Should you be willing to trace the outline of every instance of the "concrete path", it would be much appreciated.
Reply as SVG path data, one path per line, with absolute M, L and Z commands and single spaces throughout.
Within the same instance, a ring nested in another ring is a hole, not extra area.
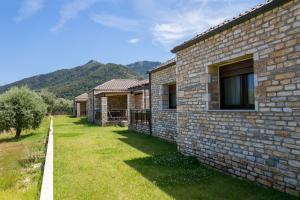
M 41 200 L 53 200 L 53 118 L 51 118 L 49 133 L 48 143 L 47 148 L 46 159 L 44 169 L 43 179 L 41 192 L 40 199 Z

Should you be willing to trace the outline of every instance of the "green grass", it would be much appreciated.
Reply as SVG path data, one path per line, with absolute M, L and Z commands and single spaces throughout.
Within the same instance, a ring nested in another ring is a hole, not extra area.
M 45 147 L 44 142 L 47 136 L 48 129 L 50 120 L 48 118 L 44 120 L 40 129 L 32 131 L 27 131 L 22 134 L 20 139 L 16 140 L 14 138 L 14 133 L 0 134 L 0 199 L 7 200 L 26 200 L 39 199 L 40 188 L 41 184 L 42 170 L 42 166 L 44 162 L 45 151 Z
M 71 200 L 82 199 L 148 199 L 174 199 L 235 200 L 239 199 L 244 200 L 278 200 L 295 199 L 286 194 L 275 191 L 271 189 L 266 189 L 249 182 L 240 180 L 200 165 L 195 158 L 183 156 L 177 152 L 176 145 L 168 143 L 152 137 L 128 131 L 126 128 L 114 127 L 100 127 L 87 124 L 84 119 L 68 118 L 63 116 L 54 118 L 54 146 L 55 150 L 54 167 L 54 191 L 55 199 Z

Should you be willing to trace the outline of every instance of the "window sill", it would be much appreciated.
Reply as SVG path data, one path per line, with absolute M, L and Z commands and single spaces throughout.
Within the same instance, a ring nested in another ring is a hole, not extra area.
M 177 111 L 177 109 L 168 109 L 164 108 L 166 109 L 160 109 L 160 111 Z
M 231 109 L 233 110 L 225 109 L 218 109 L 216 110 L 206 110 L 209 112 L 259 112 L 257 110 L 249 109 Z

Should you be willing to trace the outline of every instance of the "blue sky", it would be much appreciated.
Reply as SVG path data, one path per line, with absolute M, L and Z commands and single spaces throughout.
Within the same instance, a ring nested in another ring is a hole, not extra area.
M 170 51 L 172 47 L 217 24 L 265 1 L 262 0 L 135 0 L 11 0 L 0 2 L 0 67 L 1 71 L 0 80 L 0 86 L 30 76 L 50 72 L 60 69 L 74 67 L 85 63 L 92 59 L 105 63 L 110 62 L 124 64 L 142 60 L 163 61 L 173 57 Z

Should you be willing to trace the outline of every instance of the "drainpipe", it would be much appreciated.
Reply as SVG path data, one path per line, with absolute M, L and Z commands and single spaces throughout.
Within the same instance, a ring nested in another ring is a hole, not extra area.
M 149 128 L 150 132 L 150 136 L 152 136 L 152 85 L 151 76 L 151 72 L 149 72 L 149 99 L 150 115 Z
M 95 89 L 93 89 L 93 95 L 92 99 L 93 105 L 93 123 L 95 123 L 95 105 L 94 98 L 95 100 L 94 94 L 95 96 Z
M 74 96 L 73 103 L 73 116 L 76 117 L 77 117 L 77 107 L 75 99 L 75 98 Z

